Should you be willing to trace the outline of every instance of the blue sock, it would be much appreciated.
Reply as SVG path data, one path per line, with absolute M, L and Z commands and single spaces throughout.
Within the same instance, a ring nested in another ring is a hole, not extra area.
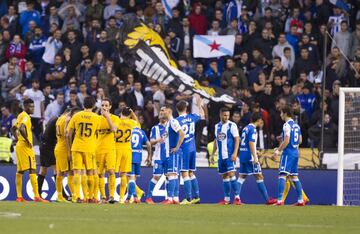
M 184 182 L 184 186 L 186 199 L 189 201 L 191 201 L 191 190 L 192 192 L 191 186 L 191 182 L 189 177 L 185 177 L 183 178 Z
M 230 192 L 231 188 L 230 179 L 223 179 L 224 195 L 225 199 L 230 199 Z
M 175 180 L 176 184 L 175 182 L 174 195 L 174 197 L 179 197 L 179 183 L 180 183 L 178 178 L 176 178 Z
M 298 178 L 296 179 L 294 179 L 293 182 L 294 182 L 297 194 L 298 202 L 303 202 L 302 193 L 302 185 Z
M 257 182 L 258 189 L 259 189 L 265 201 L 268 201 L 269 199 L 268 193 L 265 185 L 263 180 L 259 180 L 255 181 Z
M 130 199 L 132 195 L 135 197 L 136 197 L 136 185 L 134 180 L 130 180 L 128 184 L 128 199 Z
M 237 181 L 239 189 L 239 196 L 240 196 L 243 183 L 245 182 L 245 178 L 243 178 L 239 177 Z
M 169 199 L 170 195 L 169 181 L 169 180 L 168 178 L 165 183 L 165 187 L 167 192 L 167 196 Z
M 192 193 L 192 197 L 196 199 L 200 197 L 199 194 L 199 187 L 197 178 L 193 175 L 191 178 L 191 183 Z
M 173 199 L 174 195 L 174 193 L 176 185 L 176 179 L 169 179 L 168 184 L 168 199 Z
M 239 186 L 239 183 L 237 181 L 235 176 L 233 176 L 230 181 L 232 190 L 234 191 L 235 197 L 239 196 L 239 188 L 240 190 Z
M 286 178 L 284 177 L 279 177 L 278 182 L 278 202 L 281 202 L 283 197 L 283 195 L 285 188 Z
M 149 184 L 148 191 L 146 196 L 147 200 L 148 198 L 152 198 L 153 191 L 156 185 L 157 181 L 155 179 L 151 179 L 150 183 Z

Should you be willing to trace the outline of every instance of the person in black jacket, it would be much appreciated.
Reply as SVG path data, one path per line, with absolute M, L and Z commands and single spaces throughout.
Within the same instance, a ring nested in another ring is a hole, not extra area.
M 326 113 L 324 117 L 324 138 L 323 140 L 324 152 L 329 152 L 336 151 L 337 147 L 338 133 L 338 128 L 336 124 L 331 121 L 331 119 L 330 115 Z M 320 147 L 321 139 L 321 119 L 318 123 L 313 126 L 308 130 L 309 138 L 313 141 L 314 147 Z

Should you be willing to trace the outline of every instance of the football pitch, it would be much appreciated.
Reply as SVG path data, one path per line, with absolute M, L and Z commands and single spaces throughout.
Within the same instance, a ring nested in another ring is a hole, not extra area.
M 294 207 L 290 206 L 278 207 L 272 207 L 260 205 L 225 206 L 215 205 L 193 205 L 189 206 L 169 205 L 147 205 L 143 204 L 137 205 L 133 204 L 125 205 L 65 204 L 53 203 L 49 204 L 4 202 L 0 202 L 0 233 L 28 233 L 99 233 L 103 234 L 112 233 L 201 233 L 243 233 L 251 231 L 257 233 L 360 233 L 360 207 L 342 207 L 320 206 Z

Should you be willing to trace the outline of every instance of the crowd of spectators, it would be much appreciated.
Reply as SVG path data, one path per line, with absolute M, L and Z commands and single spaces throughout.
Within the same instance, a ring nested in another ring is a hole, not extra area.
M 324 98 L 326 136 L 333 137 L 337 133 L 339 94 L 339 87 L 345 86 L 360 87 L 360 2 L 355 0 L 344 0 L 350 8 L 348 12 L 334 6 L 327 0 L 237 0 L 180 0 L 178 6 L 171 10 L 172 17 L 166 14 L 161 0 L 40 0 L 35 1 L 3 0 L 0 4 L 0 67 L 2 127 L 9 129 L 20 110 L 24 99 L 31 98 L 35 103 L 35 111 L 32 117 L 35 136 L 40 139 L 43 127 L 49 119 L 60 114 L 68 107 L 81 107 L 86 96 L 93 95 L 100 102 L 102 98 L 109 97 L 113 104 L 113 113 L 118 114 L 126 105 L 136 110 L 143 129 L 147 131 L 156 123 L 160 107 L 166 104 L 175 105 L 180 100 L 188 100 L 192 113 L 197 111 L 192 104 L 192 96 L 179 93 L 175 89 L 138 74 L 135 70 L 126 66 L 118 51 L 117 39 L 124 13 L 133 13 L 148 26 L 160 34 L 171 52 L 178 60 L 179 68 L 205 86 L 223 87 L 242 102 L 232 106 L 232 120 L 237 123 L 240 129 L 249 123 L 252 112 L 262 112 L 264 122 L 258 143 L 260 148 L 269 148 L 277 146 L 282 131 L 281 108 L 290 105 L 302 130 L 303 147 L 317 146 L 320 137 L 319 128 L 321 124 L 321 90 L 323 78 L 323 51 L 327 46 L 325 89 Z M 198 35 L 235 35 L 234 56 L 211 59 L 193 59 L 193 36 Z M 197 135 L 202 136 L 203 127 L 207 126 L 208 136 L 212 141 L 214 124 L 219 120 L 217 111 L 222 104 L 210 102 L 206 108 L 206 120 L 200 123 L 197 129 Z M 337 138 L 326 140 L 327 147 L 335 147 Z M 327 30 L 333 39 L 323 45 Z

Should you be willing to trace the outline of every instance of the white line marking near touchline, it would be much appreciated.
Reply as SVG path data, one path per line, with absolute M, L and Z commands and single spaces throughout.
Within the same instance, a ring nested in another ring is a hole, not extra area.
M 9 218 L 16 218 L 21 216 L 21 213 L 6 212 L 0 212 L 0 217 Z

